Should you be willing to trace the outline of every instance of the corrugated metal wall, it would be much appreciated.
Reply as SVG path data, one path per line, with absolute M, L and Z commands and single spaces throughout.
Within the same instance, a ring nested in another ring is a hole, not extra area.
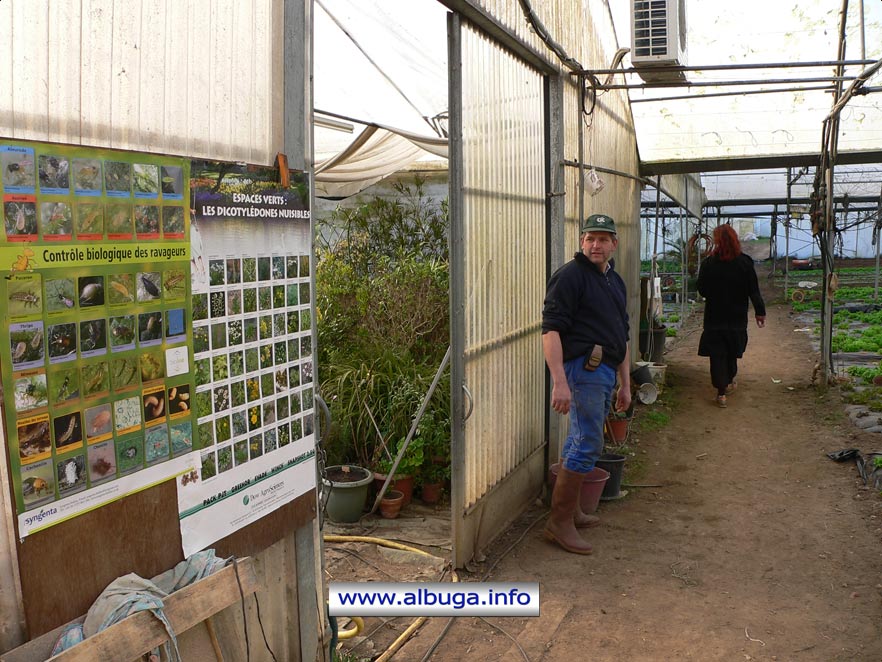
M 519 0 L 470 1 L 509 33 L 559 67 L 561 83 L 547 88 L 562 91 L 560 116 L 545 111 L 557 102 L 545 96 L 545 77 L 517 59 L 518 46 L 509 43 L 506 50 L 464 21 L 462 32 L 451 37 L 451 211 L 454 235 L 452 280 L 463 274 L 459 291 L 454 281 L 454 417 L 466 415 L 473 403 L 471 417 L 455 424 L 453 489 L 455 561 L 459 566 L 473 557 L 542 490 L 547 455 L 555 458 L 568 421 L 547 409 L 540 323 L 547 276 L 578 249 L 579 216 L 602 212 L 615 217 L 619 231 L 617 265 L 629 289 L 629 311 L 636 324 L 639 308 L 639 189 L 636 139 L 626 94 L 615 90 L 598 96 L 590 114 L 583 114 L 579 82 L 528 25 Z M 604 0 L 531 0 L 531 6 L 553 40 L 586 68 L 608 68 L 617 49 L 609 8 Z M 581 151 L 583 163 L 615 172 L 601 173 L 606 187 L 595 196 L 581 195 L 578 160 Z M 562 194 L 548 189 L 544 170 L 554 171 L 562 160 L 568 163 L 563 175 L 564 205 L 550 205 L 546 196 Z M 545 152 L 545 131 L 563 137 L 562 153 Z M 472 396 L 459 396 L 460 379 Z M 457 189 L 462 193 L 461 209 L 456 203 Z M 461 103 L 461 117 L 456 117 L 456 103 Z M 631 339 L 636 350 L 636 325 Z M 460 129 L 462 146 L 455 144 Z M 454 170 L 461 164 L 461 180 Z
M 56 0 L 52 1 L 8 0 L 0 3 L 0 44 L 5 45 L 0 65 L 0 132 L 9 137 L 128 149 L 265 164 L 272 164 L 282 140 L 282 0 Z
M 544 416 L 535 404 L 543 399 L 544 385 L 543 357 L 534 337 L 540 326 L 545 264 L 543 79 L 479 32 L 466 30 L 463 36 L 463 59 L 470 65 L 464 69 L 462 94 L 463 138 L 464 245 L 466 294 L 465 309 L 465 378 L 476 405 L 466 427 L 467 508 L 543 443 Z
M 544 415 L 540 404 L 544 394 L 544 370 L 541 348 L 534 340 L 539 329 L 545 273 L 545 129 L 543 111 L 543 78 L 470 24 L 453 20 L 452 24 L 451 127 L 451 205 L 453 329 L 453 382 L 467 389 L 470 415 L 454 425 L 454 483 L 452 497 L 456 565 L 463 565 L 517 513 L 517 507 L 541 489 L 541 469 L 544 452 Z M 515 473 L 527 475 L 527 481 L 513 480 Z M 454 398 L 466 397 L 454 391 Z

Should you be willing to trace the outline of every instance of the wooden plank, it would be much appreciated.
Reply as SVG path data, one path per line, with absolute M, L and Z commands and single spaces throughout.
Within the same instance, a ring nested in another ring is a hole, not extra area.
M 5 426 L 0 423 L 0 519 L 0 584 L 3 588 L 0 592 L 0 650 L 9 650 L 26 641 L 24 609 L 16 545 L 16 510 L 9 470 L 8 449 Z M 5 420 L 5 408 L 0 404 L 0 419 Z M 0 5 L 0 24 L 3 19 L 3 9 Z
M 270 657 L 263 643 L 263 633 L 277 660 L 300 662 L 296 652 L 300 645 L 295 635 L 290 632 L 288 620 L 291 605 L 286 600 L 288 585 L 298 580 L 287 569 L 287 561 L 295 552 L 289 545 L 289 536 L 279 541 L 254 558 L 255 569 L 260 587 L 253 600 L 246 601 L 244 609 L 228 608 L 212 619 L 225 660 L 247 660 L 246 642 L 241 634 L 247 626 L 248 633 L 258 633 L 251 637 L 251 660 L 267 662 Z M 258 599 L 262 616 L 258 618 Z M 266 614 L 273 614 L 269 619 Z
M 117 577 L 133 572 L 143 577 L 152 577 L 174 566 L 183 559 L 177 505 L 176 485 L 174 480 L 168 480 L 156 486 L 26 537 L 18 546 L 22 591 L 29 638 L 34 638 L 86 612 L 103 589 Z
M 258 586 L 252 558 L 239 560 L 237 567 L 230 565 L 217 572 L 171 594 L 164 601 L 164 613 L 175 633 L 183 633 L 215 614 L 256 591 Z M 150 612 L 141 611 L 110 627 L 95 634 L 79 644 L 49 659 L 53 662 L 91 662 L 98 659 L 104 662 L 129 662 L 167 641 L 168 635 L 159 620 Z M 43 650 L 53 632 L 0 657 L 1 662 L 26 662 L 44 658 L 28 657 L 30 648 Z
M 82 615 L 78 618 L 38 637 L 0 655 L 0 662 L 43 662 L 51 657 L 52 651 L 56 642 L 66 627 L 71 625 L 84 622 L 86 616 Z
M 274 101 L 280 104 L 284 113 L 282 127 L 285 149 L 294 168 L 305 169 L 310 137 L 307 121 L 312 100 L 307 89 L 311 68 L 312 49 L 309 42 L 311 35 L 309 22 L 310 17 L 305 3 L 285 3 L 283 43 L 280 47 L 284 53 L 282 90 L 283 98 Z

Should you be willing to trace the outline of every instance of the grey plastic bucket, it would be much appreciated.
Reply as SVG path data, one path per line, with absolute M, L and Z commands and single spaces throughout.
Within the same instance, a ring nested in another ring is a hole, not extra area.
M 324 489 L 329 490 L 329 494 L 326 508 L 327 516 L 331 521 L 345 523 L 357 522 L 360 518 L 364 509 L 369 487 L 374 478 L 372 473 L 364 468 L 353 465 L 336 465 L 327 467 L 327 472 L 331 478 L 323 478 Z M 347 474 L 347 480 L 337 480 L 333 479 L 338 472 Z

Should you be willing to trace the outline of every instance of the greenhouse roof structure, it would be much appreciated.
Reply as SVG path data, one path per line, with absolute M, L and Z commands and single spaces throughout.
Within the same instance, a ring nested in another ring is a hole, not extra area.
M 785 196 L 790 166 L 793 198 L 806 198 L 823 143 L 822 125 L 833 109 L 835 86 L 859 90 L 841 107 L 836 162 L 837 194 L 878 197 L 882 175 L 877 164 L 882 161 L 882 91 L 876 71 L 882 52 L 882 2 L 863 0 L 743 1 L 736 3 L 685 0 L 685 50 L 681 80 L 676 83 L 638 74 L 629 54 L 595 75 L 599 95 L 611 86 L 628 85 L 642 171 L 646 176 L 668 173 L 702 172 L 708 202 L 751 205 L 766 209 Z M 319 163 L 342 150 L 370 122 L 399 135 L 400 163 L 429 155 L 410 139 L 420 135 L 432 142 L 432 158 L 443 157 L 447 103 L 446 7 L 436 0 L 315 0 L 315 108 L 348 129 L 316 127 L 316 159 Z M 624 49 L 631 49 L 631 2 L 609 1 L 619 44 Z M 839 32 L 843 8 L 847 16 L 844 33 Z M 797 178 L 800 167 L 811 169 Z

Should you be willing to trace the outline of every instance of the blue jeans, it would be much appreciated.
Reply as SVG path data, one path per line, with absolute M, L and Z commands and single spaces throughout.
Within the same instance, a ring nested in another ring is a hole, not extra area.
M 569 432 L 561 453 L 564 469 L 580 473 L 587 473 L 593 469 L 597 460 L 603 451 L 604 439 L 603 429 L 605 420 L 610 410 L 612 394 L 617 378 L 615 370 L 604 362 L 594 371 L 585 371 L 583 367 L 584 360 L 582 357 L 565 362 L 564 367 L 571 393 Z

